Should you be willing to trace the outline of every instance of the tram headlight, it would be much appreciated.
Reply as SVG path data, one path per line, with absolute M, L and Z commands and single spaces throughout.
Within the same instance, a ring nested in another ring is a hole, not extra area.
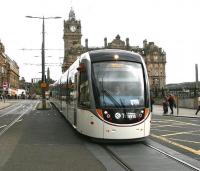
M 104 111 L 104 114 L 107 115 L 109 113 L 106 111 Z
M 119 59 L 119 55 L 115 54 L 117 55 L 114 55 L 114 59 L 117 60 Z

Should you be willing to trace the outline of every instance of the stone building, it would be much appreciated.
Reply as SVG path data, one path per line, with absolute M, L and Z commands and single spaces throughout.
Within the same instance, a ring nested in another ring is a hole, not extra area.
M 85 52 L 96 49 L 121 49 L 136 52 L 140 54 L 143 58 L 146 64 L 149 78 L 150 86 L 152 90 L 164 88 L 166 84 L 166 74 L 165 70 L 166 60 L 166 54 L 161 48 L 154 44 L 154 42 L 147 42 L 146 38 L 143 42 L 143 47 L 135 46 L 131 46 L 129 43 L 129 38 L 125 38 L 127 39 L 125 41 L 121 40 L 120 35 L 118 35 L 111 41 L 113 42 L 108 43 L 107 38 L 104 38 L 104 47 L 98 47 L 96 48 L 88 47 L 88 39 L 85 39 L 85 46 L 81 46 L 81 39 L 82 35 L 81 30 L 81 24 L 80 20 L 76 20 L 75 13 L 72 8 L 69 13 L 69 17 L 68 20 L 64 21 L 64 37 L 63 35 L 64 43 L 64 58 L 62 68 L 62 72 L 66 71 L 69 66 L 76 60 L 77 56 L 78 56 L 84 52 Z
M 10 59 L 5 53 L 5 48 L 1 41 L 0 42 L 0 91 L 6 91 L 9 89 L 7 88 L 15 89 L 19 88 L 19 68 L 16 62 L 15 61 Z
M 81 22 L 78 20 L 76 20 L 74 11 L 71 8 L 69 15 L 69 17 L 67 21 L 64 21 L 64 37 L 63 35 L 64 43 L 64 59 L 62 67 L 62 72 L 66 71 L 69 66 L 75 61 L 77 56 L 78 56 L 82 53 L 86 51 L 82 45 L 81 44 L 81 36 L 82 38 L 81 29 Z

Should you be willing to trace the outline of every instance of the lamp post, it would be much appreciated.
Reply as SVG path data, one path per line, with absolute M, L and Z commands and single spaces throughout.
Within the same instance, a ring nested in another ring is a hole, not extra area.
M 195 94 L 196 102 L 195 107 L 198 108 L 198 99 L 199 93 L 198 95 L 199 90 L 198 81 L 199 83 L 198 78 L 198 64 L 195 64 L 195 80 L 196 78 L 195 82 L 196 80 L 195 85 Z
M 45 89 L 47 86 L 45 79 L 45 33 L 44 35 L 45 31 L 45 25 L 44 20 L 47 19 L 59 19 L 62 17 L 43 17 L 45 16 L 41 17 L 27 16 L 25 17 L 30 18 L 42 19 L 43 23 L 42 21 L 42 46 L 41 50 L 42 64 L 42 81 L 41 85 L 42 95 L 42 108 L 45 109 L 46 109 L 46 104 Z

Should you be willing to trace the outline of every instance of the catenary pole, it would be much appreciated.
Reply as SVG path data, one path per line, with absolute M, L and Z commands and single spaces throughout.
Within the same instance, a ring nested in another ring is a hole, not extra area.
M 44 20 L 47 19 L 58 19 L 62 17 L 43 17 L 45 16 L 41 17 L 27 16 L 25 17 L 29 18 L 33 18 L 42 19 L 42 46 L 41 50 L 42 66 L 42 80 L 41 84 L 42 100 L 42 108 L 45 109 L 46 109 L 46 103 L 45 90 L 47 87 L 46 81 L 45 78 L 45 24 Z

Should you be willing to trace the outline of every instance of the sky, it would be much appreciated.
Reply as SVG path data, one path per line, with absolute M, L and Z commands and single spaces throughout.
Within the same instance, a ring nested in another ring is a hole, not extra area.
M 88 38 L 88 45 L 100 47 L 104 45 L 104 40 L 105 36 L 110 43 L 118 33 L 124 42 L 128 37 L 131 46 L 143 46 L 143 41 L 145 38 L 149 42 L 153 42 L 160 47 L 166 52 L 166 84 L 173 83 L 190 82 L 195 81 L 195 63 L 200 67 L 200 54 L 198 53 L 200 48 L 200 0 L 19 0 L 15 1 L 11 0 L 1 0 L 0 21 L 0 39 L 5 47 L 5 52 L 11 59 L 16 61 L 19 66 L 20 77 L 24 77 L 26 81 L 30 82 L 32 78 L 41 78 L 41 55 L 42 33 L 42 20 L 27 18 L 24 16 L 45 17 L 63 17 L 60 19 L 51 19 L 45 20 L 45 53 L 46 69 L 50 67 L 50 77 L 55 80 L 61 75 L 61 66 L 64 54 L 63 27 L 64 20 L 68 19 L 69 12 L 72 6 L 77 19 L 81 21 L 82 31 L 82 45 L 84 46 L 85 39 Z

